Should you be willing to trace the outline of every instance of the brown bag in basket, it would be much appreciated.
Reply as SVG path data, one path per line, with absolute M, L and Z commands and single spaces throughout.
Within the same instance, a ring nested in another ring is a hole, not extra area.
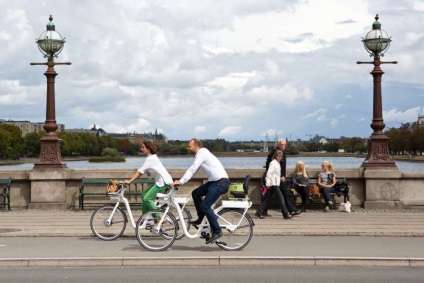
M 318 200 L 320 199 L 320 195 L 319 188 L 317 185 L 313 184 L 309 186 L 309 195 L 313 198 L 311 199 Z
M 116 180 L 110 180 L 107 186 L 107 193 L 115 193 L 119 191 L 119 185 L 118 187 L 119 182 Z

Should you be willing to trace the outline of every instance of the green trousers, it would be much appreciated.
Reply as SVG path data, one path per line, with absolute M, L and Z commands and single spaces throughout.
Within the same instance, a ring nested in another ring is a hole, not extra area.
M 152 210 L 157 209 L 155 198 L 156 198 L 157 193 L 161 193 L 165 191 L 169 187 L 166 185 L 159 187 L 155 184 L 152 185 L 147 188 L 147 189 L 142 192 L 142 212 L 143 214 L 147 212 Z

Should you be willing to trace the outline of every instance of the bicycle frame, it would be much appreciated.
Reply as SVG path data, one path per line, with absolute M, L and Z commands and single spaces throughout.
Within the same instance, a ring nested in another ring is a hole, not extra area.
M 220 227 L 227 229 L 232 232 L 237 229 L 248 210 L 252 205 L 252 201 L 247 201 L 244 199 L 234 199 L 230 200 L 223 200 L 222 205 L 213 210 L 214 212 L 219 219 L 220 219 L 227 224 Z M 180 225 L 183 229 L 185 236 L 192 239 L 201 237 L 203 233 L 210 233 L 210 226 L 205 216 L 202 222 L 198 227 L 199 228 L 195 234 L 191 234 L 188 230 L 185 222 L 180 219 L 183 219 L 181 204 L 183 208 L 189 200 L 189 198 L 180 196 L 176 196 L 176 189 L 172 189 L 169 194 L 157 194 L 157 199 L 158 197 L 160 203 L 163 202 L 167 203 L 168 205 L 164 212 L 165 216 L 168 212 L 170 207 L 173 206 L 177 211 L 179 218 Z M 243 213 L 238 223 L 234 224 L 230 223 L 217 213 L 225 209 L 243 210 Z M 165 217 L 162 217 L 157 226 L 157 229 L 159 229 Z
M 124 203 L 132 226 L 135 230 L 136 224 L 130 207 L 129 202 L 124 195 L 126 188 L 126 186 L 122 186 L 121 190 L 117 193 L 108 193 L 108 197 L 109 195 L 111 200 L 117 200 L 117 201 L 109 217 L 106 222 L 107 225 L 110 225 L 113 217 L 116 211 L 116 210 L 120 203 Z

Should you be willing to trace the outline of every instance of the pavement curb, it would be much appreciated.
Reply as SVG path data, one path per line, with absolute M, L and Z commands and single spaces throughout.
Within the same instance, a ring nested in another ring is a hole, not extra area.
M 299 266 L 342 266 L 377 267 L 424 267 L 424 258 L 392 257 L 278 257 L 280 256 L 270 257 L 266 256 L 260 257 L 210 256 L 212 257 L 106 257 L 86 257 L 64 258 L 4 258 L 0 259 L 0 263 L 3 268 L 21 268 L 26 267 L 30 268 L 41 267 L 111 267 L 154 266 L 257 266 L 268 265 L 277 266 L 288 266 L 292 265 Z

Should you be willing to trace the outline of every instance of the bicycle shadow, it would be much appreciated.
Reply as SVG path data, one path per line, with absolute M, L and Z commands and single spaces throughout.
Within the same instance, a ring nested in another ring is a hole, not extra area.
M 215 245 L 205 246 L 195 246 L 179 245 L 173 244 L 170 248 L 166 250 L 160 252 L 165 252 L 173 250 L 174 251 L 188 251 L 207 252 L 215 252 L 221 250 L 214 244 Z M 130 245 L 128 246 L 123 248 L 122 251 L 141 251 L 139 250 L 145 251 L 149 253 L 152 253 L 141 246 L 139 245 Z

